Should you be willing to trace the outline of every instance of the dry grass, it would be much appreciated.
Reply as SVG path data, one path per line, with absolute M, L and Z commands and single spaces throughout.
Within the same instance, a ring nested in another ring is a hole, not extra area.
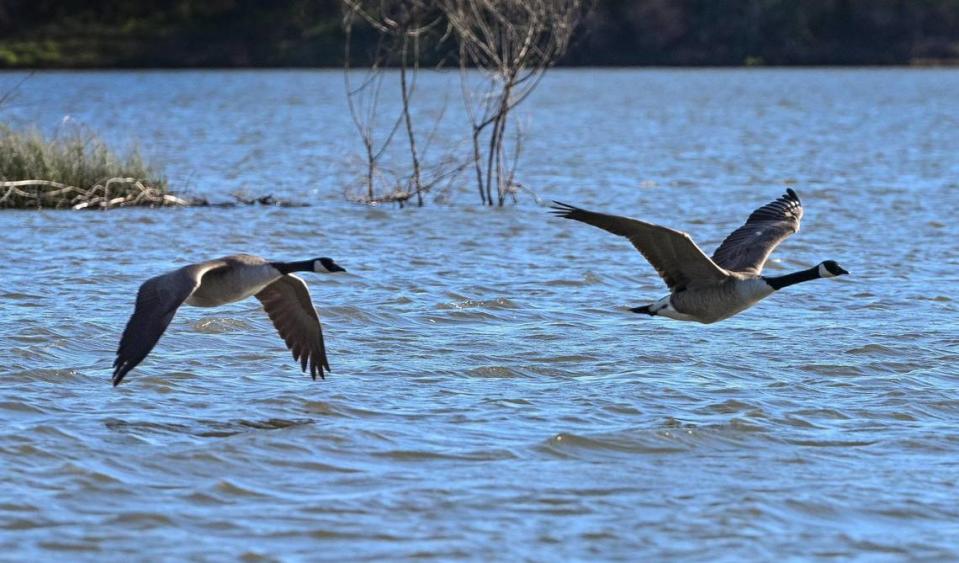
M 191 203 L 168 193 L 166 179 L 152 166 L 145 162 L 136 149 L 122 155 L 113 151 L 98 137 L 81 127 L 67 127 L 51 138 L 46 138 L 37 130 L 16 131 L 0 124 L 0 208 L 50 208 L 99 209 L 123 206 L 145 206 L 186 205 Z

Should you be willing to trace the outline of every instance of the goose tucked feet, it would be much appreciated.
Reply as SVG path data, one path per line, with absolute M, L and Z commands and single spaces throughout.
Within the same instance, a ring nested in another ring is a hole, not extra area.
M 678 320 L 697 320 L 689 315 L 682 313 L 675 308 L 672 303 L 672 294 L 662 298 L 656 302 L 651 304 L 639 307 L 631 308 L 630 311 L 640 314 L 645 314 L 651 316 L 662 316 Z
M 661 315 L 666 309 L 671 308 L 670 301 L 670 296 L 666 296 L 655 302 L 647 305 L 633 308 L 629 311 L 640 314 L 645 314 L 651 316 Z

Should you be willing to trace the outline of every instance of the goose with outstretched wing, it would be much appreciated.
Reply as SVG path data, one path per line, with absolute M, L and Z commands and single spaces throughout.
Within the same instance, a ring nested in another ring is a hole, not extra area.
M 676 319 L 712 323 L 727 318 L 748 308 L 779 289 L 801 282 L 849 274 L 833 260 L 827 260 L 811 268 L 781 276 L 762 276 L 761 272 L 770 254 L 785 238 L 798 231 L 803 212 L 802 203 L 794 190 L 788 188 L 784 195 L 754 211 L 743 225 L 728 236 L 710 258 L 701 250 L 687 233 L 635 219 L 589 211 L 556 201 L 550 210 L 558 216 L 583 222 L 627 238 L 656 270 L 665 282 L 671 294 L 653 303 L 631 309 L 633 312 Z
M 308 370 L 314 380 L 330 370 L 319 319 L 305 282 L 292 273 L 302 271 L 329 273 L 346 271 L 330 258 L 319 258 L 296 262 L 270 262 L 258 256 L 240 254 L 189 265 L 152 278 L 142 284 L 137 295 L 135 307 L 123 333 L 116 355 L 112 379 L 114 387 L 151 352 L 170 323 L 180 306 L 213 307 L 255 296 L 262 304 L 267 314 L 304 372 Z

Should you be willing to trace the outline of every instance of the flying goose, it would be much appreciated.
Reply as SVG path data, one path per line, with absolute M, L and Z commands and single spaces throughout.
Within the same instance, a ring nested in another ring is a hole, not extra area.
M 555 201 L 551 210 L 558 216 L 583 222 L 627 238 L 657 271 L 670 291 L 670 295 L 648 305 L 632 308 L 632 312 L 710 324 L 725 319 L 750 307 L 775 291 L 794 284 L 820 278 L 829 278 L 849 273 L 832 260 L 827 260 L 814 267 L 782 276 L 762 276 L 761 272 L 770 254 L 779 243 L 798 230 L 803 213 L 802 203 L 794 190 L 788 188 L 785 195 L 754 211 L 744 224 L 728 236 L 709 259 L 687 233 L 630 218 L 593 212 Z
M 255 296 L 262 304 L 267 314 L 305 373 L 308 365 L 313 379 L 318 375 L 324 379 L 324 369 L 330 372 L 320 323 L 306 284 L 291 272 L 318 272 L 329 273 L 346 271 L 331 259 L 326 257 L 296 262 L 270 262 L 258 256 L 239 254 L 189 265 L 149 279 L 139 287 L 134 311 L 128 322 L 121 338 L 114 363 L 113 386 L 118 385 L 129 371 L 139 364 L 154 347 L 182 304 L 200 307 L 214 307 Z

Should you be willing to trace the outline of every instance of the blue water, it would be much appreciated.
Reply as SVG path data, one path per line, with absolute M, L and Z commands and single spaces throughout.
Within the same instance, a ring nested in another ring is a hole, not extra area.
M 803 229 L 780 246 L 766 270 L 778 274 L 835 258 L 853 275 L 793 286 L 730 320 L 707 326 L 632 315 L 627 309 L 666 294 L 659 277 L 627 241 L 582 224 L 555 219 L 527 192 L 505 209 L 482 209 L 467 173 L 424 208 L 360 207 L 343 196 L 361 189 L 362 151 L 346 107 L 340 72 L 38 72 L 0 112 L 0 119 L 53 132 L 79 122 L 120 147 L 134 143 L 163 165 L 173 188 L 227 201 L 234 190 L 307 201 L 312 207 L 18 212 L 0 213 L 0 374 L 0 554 L 14 560 L 219 559 L 622 559 L 769 560 L 774 558 L 959 559 L 956 458 L 959 453 L 959 325 L 957 321 L 959 166 L 959 72 L 948 70 L 806 70 L 554 70 L 516 114 L 526 136 L 517 177 L 540 197 L 633 216 L 688 231 L 708 253 L 753 210 L 792 186 L 805 201 Z M 183 307 L 153 353 L 116 389 L 109 386 L 112 356 L 140 282 L 180 265 L 239 251 L 285 260 L 331 255 L 350 272 L 339 276 L 305 275 L 324 325 L 333 373 L 317 383 L 300 372 L 255 299 L 212 310 Z M 467 150 L 456 73 L 420 77 L 418 116 L 443 116 L 427 162 Z M 21 77 L 0 73 L 0 92 Z M 390 162 L 402 170 L 402 150 Z

